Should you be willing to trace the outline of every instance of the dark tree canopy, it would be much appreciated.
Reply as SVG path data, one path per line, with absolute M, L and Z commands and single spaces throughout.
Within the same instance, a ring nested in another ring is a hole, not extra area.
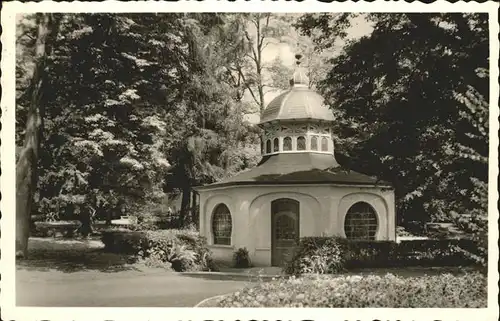
M 339 159 L 354 169 L 377 176 L 394 184 L 397 193 L 399 222 L 411 221 L 448 220 L 457 214 L 473 214 L 484 218 L 487 214 L 489 62 L 488 14 L 369 14 L 363 16 L 373 27 L 373 31 L 358 39 L 345 39 L 346 33 L 355 14 L 345 14 L 330 18 L 328 14 L 311 14 L 301 17 L 296 26 L 306 34 L 313 35 L 317 50 L 333 47 L 341 38 L 347 42 L 342 51 L 331 59 L 332 68 L 319 87 L 336 116 L 335 130 L 337 148 L 343 155 Z

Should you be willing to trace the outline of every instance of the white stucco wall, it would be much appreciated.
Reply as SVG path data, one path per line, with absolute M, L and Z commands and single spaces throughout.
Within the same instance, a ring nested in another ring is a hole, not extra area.
M 376 235 L 376 240 L 395 240 L 395 207 L 394 190 L 371 187 L 320 185 L 290 185 L 288 186 L 236 186 L 200 191 L 200 233 L 206 237 L 215 259 L 223 261 L 231 261 L 233 252 L 239 248 L 247 247 L 253 264 L 257 266 L 269 266 L 271 262 L 271 202 L 276 199 L 285 198 L 291 198 L 300 202 L 299 230 L 300 237 L 309 236 L 340 236 L 345 237 L 344 228 L 344 219 L 348 209 L 355 203 L 359 201 L 367 202 L 375 209 L 378 219 L 378 229 Z M 211 228 L 211 218 L 214 207 L 223 202 L 231 212 L 233 228 L 231 245 L 213 245 L 213 238 Z

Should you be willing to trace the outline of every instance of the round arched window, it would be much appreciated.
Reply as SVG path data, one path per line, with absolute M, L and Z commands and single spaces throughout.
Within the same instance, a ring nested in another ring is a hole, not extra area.
M 266 142 L 266 153 L 271 153 L 271 140 L 268 139 Z
M 275 152 L 279 152 L 279 138 L 274 138 L 273 147 L 273 151 Z
M 344 230 L 347 238 L 355 240 L 374 240 L 378 227 L 378 222 L 376 213 L 372 206 L 365 202 L 358 202 L 351 206 L 347 212 L 345 219 L 344 226 Z
M 297 150 L 305 150 L 306 148 L 306 142 L 305 137 L 301 136 L 297 138 Z
M 214 210 L 212 217 L 212 224 L 213 244 L 224 245 L 231 245 L 232 221 L 230 212 L 228 208 L 225 204 L 219 204 Z
M 321 150 L 324 151 L 328 151 L 328 141 L 326 137 L 323 137 L 321 141 Z
M 291 151 L 292 149 L 292 141 L 291 137 L 285 137 L 283 141 L 283 150 L 286 151 Z
M 311 150 L 318 150 L 318 137 L 316 136 L 312 136 L 311 139 Z

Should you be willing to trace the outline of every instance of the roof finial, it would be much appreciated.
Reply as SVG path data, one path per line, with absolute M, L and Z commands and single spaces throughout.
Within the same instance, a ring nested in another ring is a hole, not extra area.
M 301 60 L 303 56 L 301 56 L 303 55 L 299 53 L 295 55 L 296 61 L 296 65 L 299 66 L 300 66 L 300 65 L 302 61 Z
M 296 66 L 291 83 L 293 87 L 308 87 L 309 83 L 309 80 L 306 75 L 302 67 L 300 66 L 302 61 L 303 55 L 299 53 L 298 52 L 295 56 L 296 62 Z

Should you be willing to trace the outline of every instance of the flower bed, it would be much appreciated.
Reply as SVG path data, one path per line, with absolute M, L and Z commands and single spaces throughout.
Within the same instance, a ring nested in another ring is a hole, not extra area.
M 430 276 L 400 277 L 389 274 L 382 276 L 371 275 L 363 276 L 356 275 L 303 277 L 299 278 L 292 277 L 270 282 L 264 282 L 254 287 L 250 287 L 238 292 L 208 301 L 202 306 L 219 307 L 318 307 L 341 308 L 363 308 L 367 307 L 376 308 L 380 307 L 391 308 L 482 308 L 487 306 L 487 280 L 486 276 L 478 272 L 459 275 L 445 274 Z
M 214 271 L 216 267 L 211 257 L 211 254 L 206 245 L 206 240 L 196 232 L 187 230 L 168 230 L 146 231 L 135 231 L 124 229 L 112 229 L 103 231 L 101 239 L 105 246 L 106 250 L 113 252 L 130 254 L 136 256 L 137 260 L 149 266 L 166 268 L 181 272 L 182 271 L 197 271 L 201 270 Z

